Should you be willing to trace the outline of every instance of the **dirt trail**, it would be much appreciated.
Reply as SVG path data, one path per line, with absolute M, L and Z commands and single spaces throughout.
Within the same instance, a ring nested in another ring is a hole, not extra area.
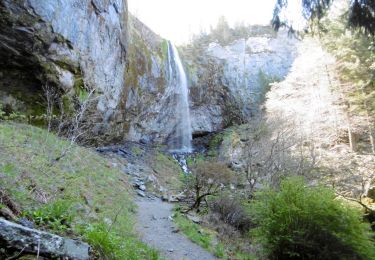
M 136 228 L 142 240 L 149 245 L 157 249 L 166 259 L 179 260 L 207 260 L 216 259 L 215 257 L 205 250 L 192 242 L 180 232 L 176 232 L 176 228 L 171 218 L 173 211 L 173 205 L 169 203 L 163 202 L 157 198 L 152 199 L 148 198 L 136 198 L 135 202 L 138 206 L 137 218 L 138 222 Z

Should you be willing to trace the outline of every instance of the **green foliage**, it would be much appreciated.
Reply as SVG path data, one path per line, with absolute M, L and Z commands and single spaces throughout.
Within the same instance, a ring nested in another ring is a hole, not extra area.
M 206 249 L 217 257 L 219 258 L 228 259 L 249 260 L 254 258 L 250 255 L 242 251 L 237 247 L 233 248 L 232 241 L 222 241 L 218 239 L 218 233 L 208 228 L 202 226 L 191 221 L 187 217 L 176 211 L 173 219 L 177 226 L 181 231 L 185 235 L 193 242 L 197 244 Z
M 88 102 L 89 96 L 89 92 L 87 90 L 83 89 L 79 89 L 79 92 L 78 99 L 81 104 L 86 102 L 87 100 Z
M 186 160 L 187 164 L 188 168 L 189 167 L 193 166 L 194 163 L 199 162 L 205 161 L 205 156 L 203 154 L 197 153 L 199 154 L 192 154 L 188 156 Z
M 25 215 L 32 219 L 38 226 L 42 226 L 51 229 L 55 231 L 64 231 L 68 229 L 71 225 L 71 224 L 74 219 L 74 212 L 72 209 L 72 202 L 70 201 L 58 200 L 54 202 L 46 205 L 35 210 L 26 211 Z
M 121 259 L 155 259 L 155 251 L 149 249 L 137 239 L 133 229 L 134 225 L 133 216 L 134 208 L 129 191 L 131 187 L 126 176 L 116 167 L 112 166 L 111 162 L 90 149 L 80 147 L 56 136 L 45 130 L 27 125 L 10 122 L 1 122 L 0 127 L 0 185 L 26 213 L 32 219 L 43 228 L 71 235 L 71 232 L 63 232 L 67 229 L 76 231 L 80 234 L 85 234 L 84 230 L 77 230 L 83 224 L 96 226 L 101 218 L 113 222 L 111 229 L 121 241 L 121 246 L 128 250 L 127 254 L 132 257 Z M 41 199 L 46 202 L 45 206 L 40 207 Z M 58 162 L 54 159 L 64 154 Z M 138 254 L 138 258 L 133 257 L 132 253 Z
M 165 61 L 167 59 L 168 55 L 168 41 L 164 39 L 161 43 L 160 50 L 161 51 L 160 56 L 161 56 L 163 61 Z
M 0 120 L 16 121 L 19 122 L 27 122 L 27 118 L 28 119 L 26 115 L 22 113 L 18 112 L 11 111 L 13 112 L 7 113 L 3 107 L 1 103 L 0 105 Z
M 346 84 L 337 90 L 346 95 L 347 101 L 351 107 L 351 113 L 356 113 L 360 114 L 367 113 L 372 117 L 375 117 L 375 57 L 375 51 L 373 39 L 363 34 L 350 31 L 346 28 L 345 16 L 340 16 L 330 19 L 323 19 L 322 25 L 327 33 L 321 35 L 321 40 L 323 44 L 337 59 L 337 67 L 341 81 Z
M 140 156 L 145 152 L 140 148 L 135 146 L 131 148 L 132 153 L 136 156 Z
M 260 69 L 259 68 L 258 75 L 258 80 L 260 88 L 260 93 L 258 93 L 258 101 L 259 103 L 263 103 L 265 100 L 266 93 L 270 90 L 271 86 L 271 82 L 272 83 L 280 81 L 280 78 L 276 76 L 270 76 L 265 73 Z
M 184 179 L 185 175 L 178 163 L 171 155 L 165 154 L 161 151 L 156 152 L 151 160 L 153 167 L 157 173 L 158 181 L 172 190 L 180 190 Z
M 230 127 L 232 128 L 228 128 L 222 132 L 215 134 L 209 141 L 208 147 L 208 151 L 207 155 L 210 157 L 215 157 L 218 155 L 220 147 L 227 142 L 231 142 L 234 140 L 232 140 L 235 134 L 236 136 L 236 130 L 235 132 L 236 127 Z
M 218 133 L 220 134 L 215 134 L 210 140 L 208 146 L 208 156 L 213 157 L 215 157 L 217 155 L 218 151 L 219 148 L 224 139 L 224 133 Z
M 225 249 L 223 245 L 224 244 L 219 243 L 215 246 L 214 251 L 214 255 L 219 258 L 223 258 L 225 255 Z
M 14 176 L 15 172 L 16 172 L 15 167 L 12 163 L 8 163 L 6 164 L 1 168 L 1 172 L 2 172 L 6 175 L 10 176 Z
M 111 227 L 102 222 L 94 224 L 88 225 L 84 227 L 82 232 L 84 237 L 94 249 L 98 256 L 105 259 L 128 260 L 144 259 L 153 260 L 159 259 L 158 252 L 145 246 L 145 245 L 141 243 L 131 236 L 125 237 L 119 235 L 111 229 Z
M 174 220 L 178 227 L 190 240 L 204 248 L 213 250 L 212 241 L 213 238 L 212 235 L 205 231 L 203 229 L 199 224 L 194 223 L 181 214 L 179 213 L 175 213 L 175 215 Z
M 253 233 L 255 237 L 263 246 L 268 258 L 273 259 L 375 259 L 375 245 L 370 236 L 370 226 L 362 222 L 360 212 L 344 205 L 341 201 L 336 200 L 333 190 L 321 187 L 306 187 L 302 178 L 291 178 L 282 181 L 280 191 L 269 189 L 256 193 L 256 199 L 251 209 L 255 221 L 259 226 Z

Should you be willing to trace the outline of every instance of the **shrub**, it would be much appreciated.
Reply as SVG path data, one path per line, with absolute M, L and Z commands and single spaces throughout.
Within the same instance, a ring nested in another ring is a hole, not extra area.
M 93 247 L 95 256 L 94 255 L 94 259 L 100 259 L 129 260 L 144 259 L 155 260 L 159 259 L 159 255 L 157 251 L 148 247 L 139 241 L 131 235 L 125 237 L 121 236 L 109 227 L 103 222 L 88 225 L 81 230 L 86 241 Z
M 354 209 L 346 206 L 336 199 L 333 190 L 321 187 L 305 187 L 303 180 L 295 177 L 282 181 L 280 191 L 269 189 L 256 193 L 256 199 L 251 208 L 255 222 L 259 225 L 252 234 L 263 246 L 269 259 L 375 259 L 375 249 L 374 242 L 371 238 L 369 225 L 362 222 L 361 213 Z
M 240 200 L 226 196 L 221 196 L 216 199 L 211 203 L 210 207 L 212 211 L 219 214 L 221 220 L 230 225 L 241 231 L 248 231 L 252 225 L 252 221 L 242 205 Z
M 234 178 L 234 173 L 225 165 L 221 163 L 205 161 L 198 161 L 192 168 L 192 173 L 187 179 L 187 189 L 191 194 L 189 195 L 193 198 L 194 202 L 190 209 L 196 209 L 198 212 L 202 202 L 205 201 L 208 196 L 216 195 L 228 185 L 233 182 Z
M 74 218 L 75 213 L 72 209 L 72 202 L 68 201 L 61 200 L 57 200 L 57 201 L 39 208 L 35 210 L 28 211 L 24 214 L 32 219 L 38 226 L 43 226 L 51 229 L 55 231 L 62 232 L 66 230 L 71 227 L 71 224 Z
M 181 231 L 192 241 L 197 244 L 206 249 L 210 249 L 212 240 L 212 235 L 204 231 L 201 226 L 191 221 L 183 215 L 177 212 L 176 213 L 174 219 L 175 222 Z

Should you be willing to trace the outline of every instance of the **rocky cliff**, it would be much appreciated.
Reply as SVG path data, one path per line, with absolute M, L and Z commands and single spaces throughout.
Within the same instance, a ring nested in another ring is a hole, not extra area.
M 258 111 L 271 82 L 280 80 L 286 76 L 296 56 L 296 45 L 298 41 L 293 37 L 289 37 L 286 31 L 281 31 L 276 35 L 269 27 L 253 26 L 248 28 L 250 32 L 248 36 L 242 38 L 238 38 L 230 43 L 223 44 L 213 40 L 185 47 L 183 53 L 190 76 L 190 87 L 192 103 L 193 127 L 195 133 L 216 131 L 234 123 L 241 123 L 247 120 Z
M 46 100 L 44 96 L 45 86 L 51 86 L 57 91 L 65 113 L 75 111 L 79 106 L 81 96 L 85 96 L 90 90 L 95 89 L 95 100 L 94 109 L 89 113 L 90 131 L 101 143 L 116 142 L 126 139 L 148 143 L 166 143 L 176 137 L 177 113 L 176 114 L 177 91 L 169 72 L 168 41 L 158 36 L 137 19 L 128 14 L 126 0 L 87 0 L 83 1 L 67 0 L 42 1 L 34 0 L 0 0 L 0 18 L 3 25 L 0 29 L 0 98 L 2 110 L 9 114 L 15 111 L 31 115 L 45 115 Z M 246 121 L 258 108 L 268 82 L 285 76 L 295 57 L 294 48 L 296 41 L 290 38 L 284 33 L 277 35 L 269 33 L 269 29 L 264 31 L 260 30 L 255 34 L 240 38 L 222 45 L 214 41 L 210 41 L 198 47 L 193 44 L 179 48 L 189 79 L 190 107 L 192 119 L 193 135 L 197 136 L 222 129 L 234 123 Z
M 296 56 L 295 47 L 298 41 L 294 38 L 288 36 L 286 32 L 281 32 L 277 35 L 269 33 L 269 28 L 258 30 L 256 35 L 238 39 L 228 44 L 223 46 L 216 42 L 209 42 L 198 46 L 191 44 L 179 48 L 189 80 L 190 108 L 193 132 L 195 137 L 219 130 L 235 123 L 240 123 L 247 120 L 258 110 L 269 83 L 281 79 L 286 76 Z M 128 138 L 135 141 L 156 142 L 165 142 L 173 137 L 176 124 L 176 89 L 168 77 L 167 41 L 157 36 L 136 18 L 132 18 L 129 45 L 129 65 L 127 73 L 127 85 L 126 111 L 129 128 Z
M 124 99 L 125 107 L 126 129 L 124 133 L 127 139 L 149 143 L 162 143 L 166 141 L 174 131 L 176 125 L 176 121 L 174 116 L 175 102 L 175 87 L 170 84 L 168 77 L 168 42 L 157 35 L 135 17 L 130 16 L 129 31 L 129 44 L 128 61 L 126 74 L 125 95 Z
M 29 115 L 43 114 L 45 103 L 43 96 L 43 87 L 49 85 L 57 89 L 66 109 L 73 107 L 78 103 L 76 97 L 90 89 L 96 89 L 98 120 L 94 132 L 110 135 L 122 135 L 121 125 L 113 128 L 117 122 L 121 123 L 122 115 L 119 111 L 124 83 L 125 73 L 127 41 L 127 0 L 53 0 L 49 1 L 29 0 L 0 0 L 0 19 L 2 25 L 0 29 L 0 94 L 2 102 L 2 106 L 7 108 L 8 112 L 20 111 Z

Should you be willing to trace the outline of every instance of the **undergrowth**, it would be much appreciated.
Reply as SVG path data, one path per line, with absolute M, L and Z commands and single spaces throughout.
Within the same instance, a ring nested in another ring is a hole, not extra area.
M 112 164 L 106 159 L 100 156 L 93 150 L 81 147 L 59 138 L 45 130 L 28 125 L 9 122 L 0 122 L 0 188 L 6 191 L 21 208 L 23 212 L 23 216 L 27 217 L 42 229 L 51 230 L 55 233 L 69 236 L 78 237 L 90 243 L 93 247 L 95 252 L 105 259 L 158 259 L 158 253 L 139 241 L 133 229 L 134 225 L 133 215 L 135 208 L 129 193 L 131 189 L 127 178 L 116 165 Z
M 265 257 L 269 259 L 375 259 L 375 244 L 370 232 L 370 224 L 362 222 L 362 214 L 357 210 L 336 199 L 333 190 L 319 186 L 315 187 L 306 187 L 302 178 L 290 178 L 282 181 L 280 190 L 265 189 L 256 193 L 256 198 L 250 211 L 258 228 L 252 231 L 253 237 L 263 246 Z

